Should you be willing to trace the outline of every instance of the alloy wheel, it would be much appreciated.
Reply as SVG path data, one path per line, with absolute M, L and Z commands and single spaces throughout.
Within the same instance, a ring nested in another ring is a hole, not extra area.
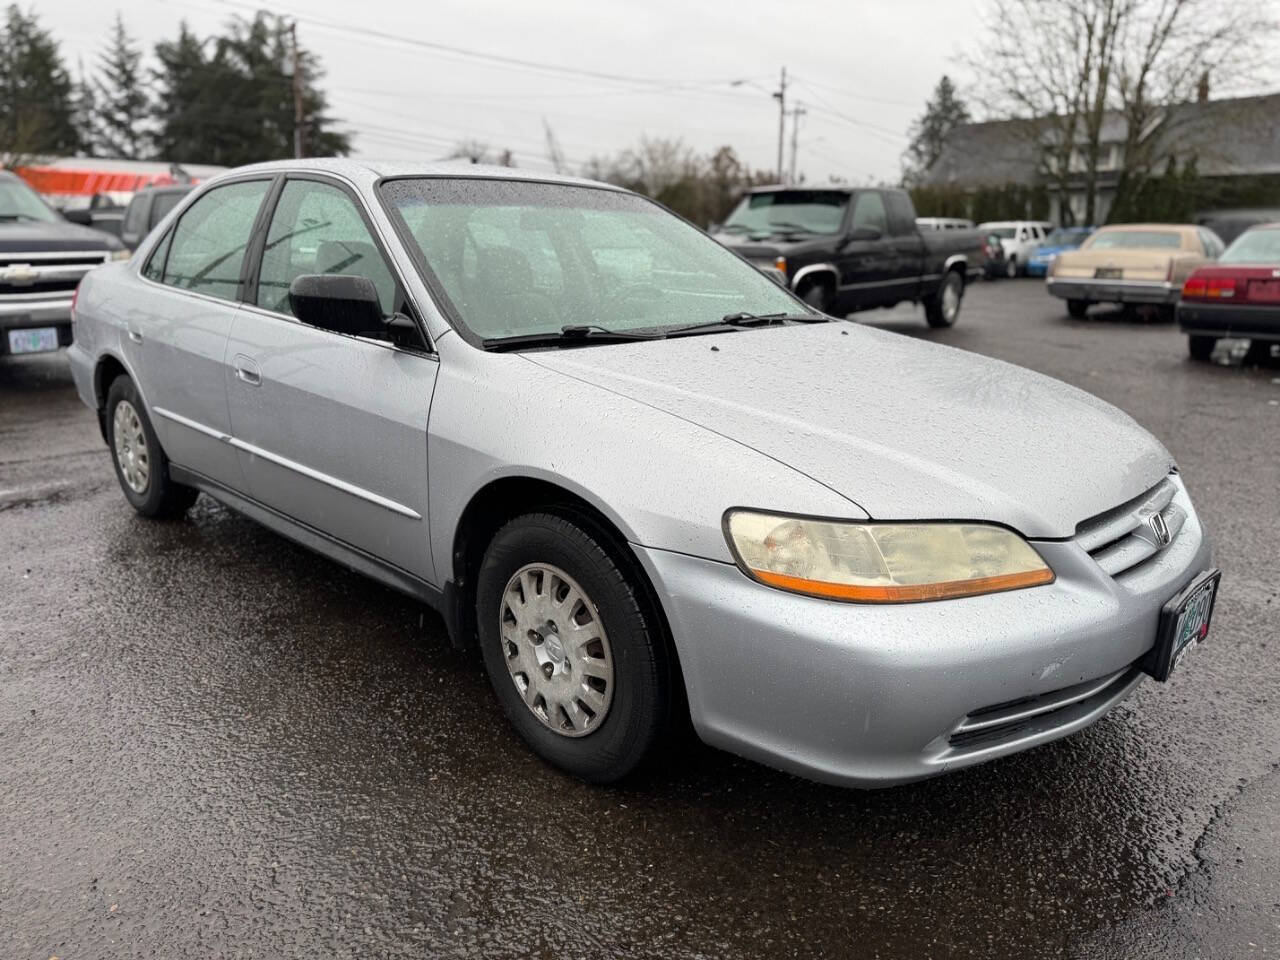
M 607 634 L 594 604 L 578 583 L 559 567 L 536 563 L 523 566 L 511 577 L 503 593 L 499 615 L 499 628 L 506 667 L 526 707 L 548 728 L 565 737 L 580 737 L 599 729 L 612 703 L 614 672 L 612 654 Z

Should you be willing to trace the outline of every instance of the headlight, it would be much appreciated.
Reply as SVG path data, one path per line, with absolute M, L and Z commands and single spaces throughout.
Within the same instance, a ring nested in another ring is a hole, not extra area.
M 796 518 L 745 511 L 731 511 L 725 518 L 726 537 L 741 569 L 754 579 L 778 589 L 836 600 L 870 603 L 900 603 L 953 598 L 1029 587 L 1052 582 L 1056 576 L 1032 546 L 1020 536 L 999 526 L 976 523 L 865 523 Z
M 120 249 L 111 252 L 110 261 L 124 261 L 130 259 L 132 253 L 127 249 Z

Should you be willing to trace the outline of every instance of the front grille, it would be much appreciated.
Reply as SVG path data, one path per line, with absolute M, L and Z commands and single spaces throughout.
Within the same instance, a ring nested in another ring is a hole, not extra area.
M 995 704 L 975 710 L 967 715 L 947 738 L 951 748 L 978 749 L 1062 727 L 1087 714 L 1126 688 L 1141 671 L 1136 663 L 1122 670 L 1098 679 L 1086 681 L 1043 694 Z
M 0 296 L 17 296 L 33 294 L 68 293 L 74 290 L 79 282 L 79 278 L 61 278 L 20 285 L 11 284 L 0 281 Z
M 37 253 L 0 253 L 0 268 L 18 264 L 28 264 L 34 266 L 65 265 L 77 265 L 90 267 L 102 264 L 107 257 L 105 252 L 74 253 L 39 252 Z
M 1174 500 L 1177 488 L 1172 479 L 1166 477 L 1161 483 L 1146 493 L 1114 509 L 1081 523 L 1077 529 L 1075 540 L 1111 577 L 1120 577 L 1153 557 L 1176 539 L 1187 518 L 1187 514 Z M 1151 520 L 1157 515 L 1162 519 L 1169 538 L 1168 543 L 1161 541 Z
M 76 251 L 56 252 L 41 251 L 25 253 L 0 253 L 0 299 L 13 303 L 70 294 L 87 272 L 109 260 L 110 252 Z

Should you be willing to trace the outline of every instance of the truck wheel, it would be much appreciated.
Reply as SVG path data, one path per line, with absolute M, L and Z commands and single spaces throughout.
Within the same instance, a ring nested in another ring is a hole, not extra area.
M 1016 279 L 1019 275 L 1019 265 L 1015 255 L 1006 260 L 1005 269 L 1005 274 L 1008 279 Z
M 1188 345 L 1190 357 L 1197 362 L 1208 362 L 1218 341 L 1217 337 L 1198 335 L 1188 335 Z
M 673 711 L 673 673 L 666 644 L 639 587 L 615 557 L 606 539 L 586 525 L 554 513 L 541 512 L 516 517 L 499 530 L 487 548 L 477 580 L 476 599 L 480 643 L 487 672 L 505 714 L 522 737 L 543 759 L 589 782 L 610 783 L 625 777 L 653 752 L 671 722 Z
M 1082 319 L 1086 316 L 1090 303 L 1084 300 L 1067 300 L 1067 308 L 1069 316 L 1076 319 Z
M 952 327 L 958 316 L 964 289 L 964 282 L 960 272 L 951 269 L 944 277 L 935 296 L 925 302 L 925 311 L 927 323 L 932 327 L 939 328 Z
M 806 290 L 800 298 L 806 303 L 823 313 L 829 314 L 832 298 L 830 290 L 823 283 L 813 283 Z
M 173 518 L 183 515 L 199 495 L 197 490 L 174 482 L 169 476 L 167 457 L 160 445 L 143 404 L 131 379 L 123 374 L 115 379 L 109 388 L 105 407 L 107 438 L 118 480 L 125 497 L 138 513 L 153 518 Z

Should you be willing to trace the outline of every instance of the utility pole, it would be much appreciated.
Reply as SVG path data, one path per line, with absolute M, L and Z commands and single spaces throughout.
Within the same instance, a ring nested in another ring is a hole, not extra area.
M 792 120 L 791 154 L 790 161 L 790 183 L 793 185 L 797 183 L 797 168 L 798 134 L 800 120 L 807 112 L 802 103 L 797 102 L 796 106 L 791 110 Z
M 785 126 L 786 114 L 786 95 L 787 83 L 786 68 L 784 65 L 781 69 L 780 89 L 773 93 L 773 97 L 779 101 L 779 123 L 777 161 L 777 175 L 779 184 L 785 183 L 784 158 Z
M 303 95 L 299 48 L 297 37 L 297 24 L 295 20 L 290 26 L 290 31 L 292 43 L 292 89 L 294 104 L 294 126 L 293 139 L 294 157 L 300 159 L 304 156 L 304 149 L 303 126 L 304 120 Z

